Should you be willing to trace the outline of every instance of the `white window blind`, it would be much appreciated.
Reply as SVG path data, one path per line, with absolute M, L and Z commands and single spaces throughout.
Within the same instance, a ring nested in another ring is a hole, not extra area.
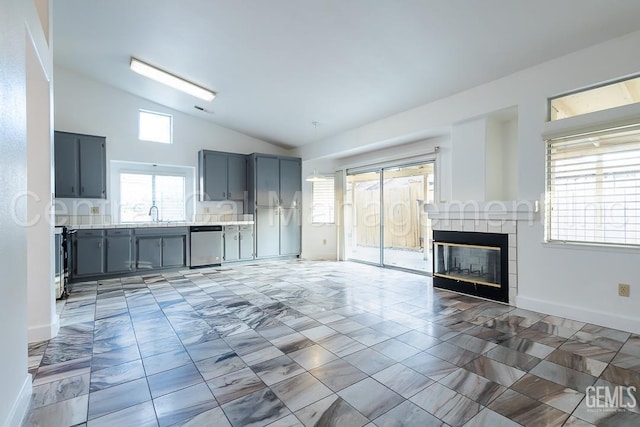
M 150 221 L 149 210 L 154 204 L 158 209 L 158 219 L 165 221 L 185 221 L 185 176 L 136 173 L 120 173 L 120 222 L 143 222 Z
M 335 202 L 334 177 L 328 177 L 322 181 L 316 181 L 312 183 L 312 223 L 334 223 L 334 210 Z
M 640 246 L 640 124 L 547 140 L 547 189 L 548 193 L 547 206 L 546 236 L 548 241 Z

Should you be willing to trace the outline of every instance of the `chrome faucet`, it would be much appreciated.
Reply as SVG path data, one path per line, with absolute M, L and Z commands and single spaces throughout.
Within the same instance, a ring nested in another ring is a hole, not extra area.
M 159 215 L 159 208 L 154 204 L 153 203 L 151 207 L 150 207 L 148 215 L 152 217 L 151 220 L 153 222 L 157 222 L 160 220 Z M 152 214 L 155 207 L 155 214 L 156 212 L 155 219 Z

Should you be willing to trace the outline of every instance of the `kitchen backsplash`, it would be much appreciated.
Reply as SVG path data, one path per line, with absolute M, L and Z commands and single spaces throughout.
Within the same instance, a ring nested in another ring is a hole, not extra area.
M 80 199 L 76 200 L 68 199 L 57 199 L 55 205 L 55 225 L 60 226 L 91 225 L 111 225 L 117 223 L 117 218 L 111 214 L 111 206 L 108 200 L 95 199 Z M 209 223 L 225 221 L 249 221 L 253 220 L 253 215 L 244 214 L 242 202 L 195 202 L 195 213 L 192 215 L 193 219 L 189 218 L 187 222 Z

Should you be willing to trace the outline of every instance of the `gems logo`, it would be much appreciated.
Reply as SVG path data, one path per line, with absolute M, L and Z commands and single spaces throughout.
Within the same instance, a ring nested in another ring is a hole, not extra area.
M 636 386 L 618 386 L 614 387 L 600 386 L 590 386 L 586 388 L 586 405 L 588 409 L 600 412 L 617 411 L 628 409 L 636 408 L 637 402 L 635 394 L 636 390 Z

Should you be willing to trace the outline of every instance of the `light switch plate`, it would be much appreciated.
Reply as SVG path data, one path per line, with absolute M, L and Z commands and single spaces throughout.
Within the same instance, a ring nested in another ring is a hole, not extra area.
M 97 207 L 91 207 L 91 214 L 100 214 L 100 208 L 96 206 Z

